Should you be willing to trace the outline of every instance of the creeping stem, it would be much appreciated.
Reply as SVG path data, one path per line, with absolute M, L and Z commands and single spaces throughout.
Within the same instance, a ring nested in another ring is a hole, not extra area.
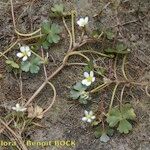
M 148 86 L 149 88 L 148 84 L 145 88 L 145 91 L 148 97 L 150 97 L 150 93 L 148 91 Z
M 115 87 L 114 87 L 111 99 L 109 107 L 109 109 L 108 113 L 111 111 L 113 103 L 115 96 L 117 88 L 119 84 L 120 83 L 116 83 Z
M 71 11 L 71 16 L 72 28 L 72 36 L 73 42 L 73 46 L 75 46 L 75 30 L 74 21 L 75 11 Z
M 106 83 L 105 83 L 101 85 L 100 85 L 97 87 L 91 90 L 90 93 L 94 93 L 102 89 L 103 89 L 109 85 L 111 84 L 109 83 L 110 84 Z
M 126 55 L 125 55 L 123 59 L 122 68 L 122 72 L 124 77 L 128 82 L 128 78 L 125 72 L 125 67 Z
M 77 52 L 84 53 L 92 53 L 97 54 L 104 57 L 113 58 L 113 55 L 107 55 L 103 53 L 95 51 L 89 50 L 81 50 L 83 51 L 79 51 Z

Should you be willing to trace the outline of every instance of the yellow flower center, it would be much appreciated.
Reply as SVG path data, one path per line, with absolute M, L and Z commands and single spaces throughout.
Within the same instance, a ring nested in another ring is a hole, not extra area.
M 24 56 L 28 56 L 27 52 L 26 51 L 24 52 L 23 53 Z
M 92 80 L 93 78 L 89 76 L 90 77 L 85 78 L 88 80 L 86 81 L 92 82 Z

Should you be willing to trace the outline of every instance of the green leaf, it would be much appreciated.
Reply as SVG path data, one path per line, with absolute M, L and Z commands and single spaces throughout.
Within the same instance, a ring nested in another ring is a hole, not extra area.
M 55 33 L 52 37 L 52 41 L 55 43 L 58 43 L 60 39 L 60 38 L 61 37 L 56 34 Z
M 128 120 L 129 118 L 129 120 L 133 120 L 136 116 L 133 109 L 130 104 L 126 104 L 122 106 L 121 107 L 121 108 L 118 107 L 112 108 L 110 112 L 109 113 L 108 115 L 107 113 L 107 118 L 106 120 L 109 124 L 110 127 L 114 127 L 118 125 L 119 124 L 118 128 L 116 129 L 121 133 L 129 133 L 129 132 L 132 128 L 132 126 Z
M 115 48 L 108 48 L 104 50 L 106 53 L 112 53 L 121 54 L 125 54 L 130 53 L 130 51 L 127 47 L 127 46 L 122 43 L 118 43 Z
M 78 82 L 73 86 L 73 90 L 74 89 L 81 92 L 86 90 L 88 88 L 80 82 Z
M 120 43 L 116 45 L 116 50 L 119 51 L 123 51 L 127 49 L 127 46 L 122 43 Z
M 87 99 L 80 98 L 79 101 L 81 104 L 87 104 L 88 103 Z
M 88 61 L 87 66 L 85 66 L 84 71 L 85 72 L 89 72 L 93 70 L 94 70 L 94 65 L 93 61 Z
M 118 108 L 112 108 L 112 109 L 108 115 L 106 120 L 109 124 L 110 127 L 113 127 L 117 125 L 118 123 L 122 118 L 121 114 Z
M 135 119 L 136 115 L 134 112 L 134 109 L 130 107 L 132 106 L 130 104 L 126 104 L 122 107 L 121 108 L 121 113 L 124 119 L 128 119 L 132 120 Z
M 105 133 L 103 133 L 100 138 L 100 141 L 105 142 L 105 143 L 109 141 L 110 139 L 110 137 Z
M 72 88 L 72 90 L 70 92 L 70 97 L 74 99 L 78 99 L 79 102 L 83 104 L 87 104 L 87 100 L 89 100 L 90 99 L 89 94 L 89 93 L 85 91 L 87 88 L 87 87 L 80 82 L 77 82 Z
M 55 23 L 51 24 L 48 22 L 44 22 L 42 25 L 42 32 L 44 35 L 41 39 L 41 43 L 44 49 L 48 49 L 50 45 L 50 44 L 54 43 L 58 43 L 60 39 L 59 33 L 61 32 L 61 28 L 56 24 Z
M 115 33 L 110 29 L 106 31 L 105 31 L 107 38 L 107 39 L 111 40 L 114 39 L 115 35 Z
M 31 65 L 29 61 L 24 61 L 26 62 L 21 62 L 21 70 L 27 72 L 30 70 L 30 65 Z
M 51 32 L 56 33 L 54 34 L 59 34 L 61 32 L 61 28 L 56 24 L 54 22 L 51 26 Z
M 42 25 L 41 29 L 42 33 L 47 34 L 49 34 L 50 30 L 50 22 L 46 21 L 45 20 L 42 24 Z
M 14 68 L 18 69 L 19 67 L 19 65 L 15 62 L 12 60 L 6 60 L 6 64 L 7 64 L 13 67 Z
M 49 44 L 48 41 L 44 41 L 42 44 L 42 45 L 44 49 L 48 49 L 49 48 Z
M 103 31 L 101 31 L 97 29 L 92 31 L 92 36 L 97 39 L 98 39 L 102 32 Z
M 100 138 L 103 132 L 102 128 L 98 128 L 100 127 L 96 128 L 96 131 L 94 132 L 95 138 Z
M 114 130 L 109 127 L 104 128 L 100 126 L 97 126 L 95 129 L 94 136 L 95 134 L 95 138 L 101 138 L 103 139 L 99 139 L 104 142 L 105 141 L 106 141 L 105 138 L 107 139 L 108 137 L 105 136 L 109 136 L 107 135 L 112 136 L 114 132 Z M 104 137 L 104 141 L 103 140 Z
M 38 57 L 36 57 L 31 60 L 31 65 L 40 65 L 42 62 L 40 58 Z
M 53 43 L 52 36 L 51 32 L 47 37 L 47 40 L 50 44 Z
M 100 122 L 101 121 L 93 121 L 91 125 L 93 126 L 97 126 Z
M 31 65 L 30 68 L 30 72 L 33 73 L 38 73 L 39 69 L 40 70 L 39 66 L 35 65 Z
M 132 130 L 132 125 L 125 119 L 123 120 L 121 120 L 117 129 L 120 133 L 125 133 L 125 134 L 129 133 L 130 130 Z
M 37 72 L 41 69 L 39 67 L 42 62 L 39 57 L 33 57 L 29 63 L 29 61 L 21 62 L 21 67 L 22 71 L 29 72 L 30 70 L 30 73 L 39 73 Z
M 79 91 L 71 90 L 70 93 L 70 97 L 74 99 L 78 99 L 80 95 L 80 92 Z
M 61 4 L 55 4 L 54 7 L 51 8 L 51 9 L 54 13 L 63 14 L 64 8 L 65 7 Z
M 106 133 L 110 136 L 113 136 L 114 132 L 115 131 L 111 128 L 110 127 L 106 128 L 107 133 L 106 131 Z

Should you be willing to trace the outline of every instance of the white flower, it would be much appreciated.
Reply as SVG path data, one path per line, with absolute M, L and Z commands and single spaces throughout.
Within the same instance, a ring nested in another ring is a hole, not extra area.
M 85 117 L 82 118 L 82 121 L 90 123 L 93 121 L 91 120 L 93 120 L 97 117 L 94 116 L 92 111 L 89 111 L 89 112 L 85 110 L 84 112 L 85 116 Z
M 86 18 L 80 18 L 77 22 L 77 24 L 81 27 L 83 27 L 88 24 L 88 17 L 84 17 Z
M 89 72 L 91 73 L 85 72 L 84 71 L 84 75 L 85 79 L 83 81 L 82 79 L 82 84 L 87 86 L 91 85 L 91 83 L 95 81 L 94 72 L 92 71 Z
M 12 109 L 18 112 L 22 112 L 26 111 L 27 108 L 20 106 L 21 105 L 17 103 L 15 107 L 12 107 Z
M 26 61 L 28 58 L 29 57 L 31 56 L 31 51 L 29 47 L 30 46 L 21 46 L 20 49 L 21 52 L 19 52 L 17 53 L 17 57 L 22 58 L 22 61 Z

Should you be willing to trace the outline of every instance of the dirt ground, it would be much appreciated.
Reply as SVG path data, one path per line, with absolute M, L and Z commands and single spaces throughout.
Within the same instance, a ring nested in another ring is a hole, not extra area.
M 127 99 L 131 102 L 135 110 L 137 118 L 132 132 L 126 135 L 115 133 L 108 143 L 102 143 L 99 139 L 95 139 L 93 132 L 90 127 L 80 122 L 83 115 L 84 107 L 69 100 L 69 89 L 75 82 L 80 80 L 83 72 L 82 67 L 71 66 L 64 69 L 55 77 L 51 81 L 55 85 L 57 92 L 57 97 L 56 102 L 52 108 L 40 122 L 40 123 L 47 128 L 41 128 L 31 129 L 25 132 L 24 137 L 32 141 L 70 140 L 75 141 L 75 146 L 71 147 L 61 147 L 53 146 L 45 148 L 39 147 L 30 147 L 29 150 L 107 150 L 150 150 L 150 130 L 149 121 L 150 107 L 149 99 L 144 92 L 138 88 L 133 88 L 129 91 Z M 128 58 L 127 67 L 131 77 L 139 81 L 150 80 L 150 0 L 122 0 L 122 1 L 117 14 L 111 5 L 105 6 L 111 1 L 107 0 L 34 0 L 31 6 L 31 0 L 14 0 L 14 8 L 17 25 L 18 28 L 25 33 L 33 31 L 39 27 L 41 22 L 46 19 L 49 19 L 50 15 L 50 9 L 54 4 L 61 3 L 65 6 L 66 11 L 74 9 L 77 11 L 77 19 L 83 16 L 89 16 L 89 27 L 91 30 L 98 27 L 105 28 L 113 27 L 116 31 L 118 22 L 123 25 L 120 28 L 121 34 L 119 38 L 131 49 L 131 53 Z M 10 108 L 19 101 L 20 93 L 20 87 L 19 76 L 7 71 L 7 68 L 5 64 L 5 60 L 1 56 L 0 61 L 0 73 L 3 77 L 0 81 L 0 112 L 3 117 L 6 111 L 10 112 Z M 15 37 L 15 33 L 14 33 L 9 0 L 0 0 L 0 52 L 3 52 L 6 47 L 11 44 Z M 28 100 L 36 90 L 43 83 L 43 72 L 42 69 L 38 75 L 30 75 L 23 72 L 22 76 L 23 97 Z M 68 38 L 64 39 L 58 44 L 50 49 L 49 53 L 51 57 L 49 59 L 48 74 L 51 74 L 61 62 L 68 47 Z M 48 102 L 48 98 L 52 96 L 52 91 L 49 87 L 45 87 L 39 95 L 33 100 L 39 105 L 46 106 Z M 102 98 L 104 93 L 99 97 L 96 95 L 93 99 L 98 102 L 101 96 Z M 0 134 L 0 140 L 7 139 L 6 135 Z M 92 49 L 98 49 L 100 45 L 92 45 Z M 64 28 L 63 33 L 64 38 L 68 36 Z M 11 148 L 4 148 L 0 147 L 0 150 L 4 150 L 6 149 L 11 150 Z M 57 23 L 63 26 L 61 21 L 56 20 Z M 95 18 L 95 15 L 101 12 L 103 10 L 99 16 Z M 11 56 L 14 52 L 10 52 L 7 56 Z M 66 21 L 69 25 L 69 20 Z M 88 45 L 84 47 L 90 47 Z

